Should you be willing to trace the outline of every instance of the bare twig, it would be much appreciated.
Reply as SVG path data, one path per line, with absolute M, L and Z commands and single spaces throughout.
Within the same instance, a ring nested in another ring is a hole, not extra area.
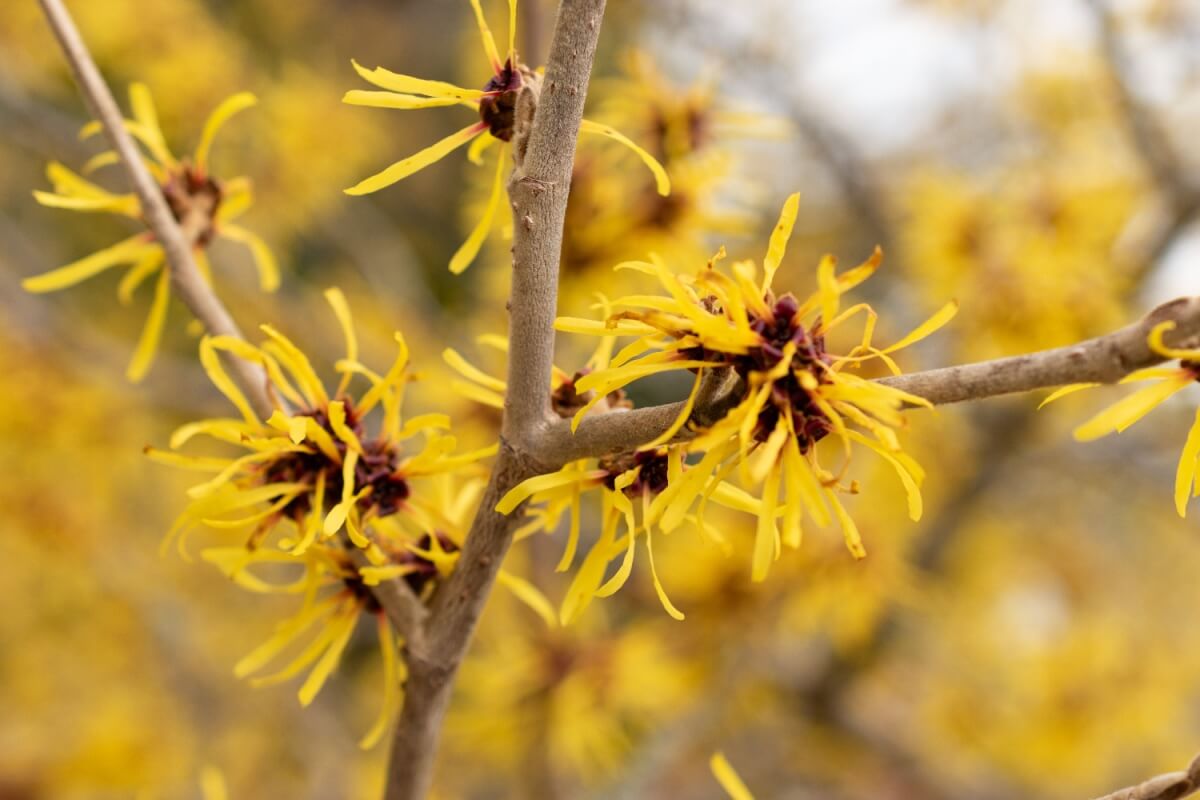
M 1200 790 L 1200 755 L 1192 760 L 1186 771 L 1172 772 L 1157 776 L 1137 785 L 1125 788 L 1096 799 L 1099 800 L 1177 800 L 1188 796 Z
M 193 258 L 191 245 L 187 236 L 175 219 L 159 187 L 147 169 L 132 138 L 124 126 L 122 113 L 68 12 L 60 0 L 38 0 L 71 67 L 81 94 L 95 117 L 102 124 L 106 138 L 117 153 L 140 202 L 145 221 L 164 250 L 175 292 L 210 334 L 241 337 L 240 329 L 202 276 Z M 265 417 L 270 414 L 273 406 L 268 395 L 265 373 L 256 365 L 237 359 L 230 359 L 231 364 L 257 412 Z
M 1147 339 L 1153 328 L 1164 321 L 1174 321 L 1176 328 L 1167 336 L 1168 342 L 1183 343 L 1200 336 L 1200 296 L 1174 300 L 1157 307 L 1138 322 L 1110 334 L 1069 346 L 1019 356 L 926 371 L 884 379 L 879 382 L 921 397 L 935 404 L 947 404 L 1068 384 L 1085 382 L 1114 383 L 1133 371 L 1169 360 L 1150 348 Z
M 95 116 L 101 123 L 107 137 L 117 154 L 139 198 L 146 222 L 164 250 L 176 293 L 210 334 L 244 338 L 227 310 L 200 273 L 192 254 L 194 217 L 177 222 L 124 125 L 122 115 L 69 13 L 60 0 L 38 0 L 70 64 L 83 97 Z M 408 641 L 419 634 L 418 622 L 425 615 L 425 608 L 407 584 L 399 579 L 376 586 L 373 592 L 394 626 Z M 258 365 L 236 358 L 229 358 L 230 365 L 258 414 L 264 418 L 272 413 L 274 405 L 267 391 L 268 381 L 265 373 Z
M 558 13 L 541 94 L 523 93 L 518 118 L 529 111 L 529 103 L 538 103 L 522 158 L 521 147 L 516 147 L 518 161 L 509 187 L 514 216 L 513 279 L 510 306 L 510 350 L 507 393 L 499 456 L 455 569 L 433 596 L 423 641 L 408 647 L 408 677 L 404 703 L 393 739 L 387 786 L 388 800 L 414 800 L 425 796 L 431 784 L 434 758 L 441 725 L 456 674 L 521 514 L 497 514 L 494 507 L 510 488 L 543 468 L 530 446 L 550 424 L 549 391 L 554 342 L 553 320 L 556 314 L 559 258 L 575 145 L 604 8 L 605 0 L 562 0 Z

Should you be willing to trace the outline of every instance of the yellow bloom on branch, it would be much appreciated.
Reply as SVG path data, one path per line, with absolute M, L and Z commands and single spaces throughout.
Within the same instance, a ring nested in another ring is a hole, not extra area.
M 902 406 L 930 405 L 923 399 L 853 374 L 863 363 L 876 360 L 899 373 L 891 354 L 930 335 L 955 316 L 957 304 L 949 303 L 905 337 L 883 349 L 872 343 L 877 316 L 866 303 L 842 309 L 841 296 L 871 276 L 881 261 L 879 250 L 861 265 L 838 275 L 832 257 L 823 258 L 817 270 L 818 291 L 802 301 L 790 293 L 777 296 L 772 286 L 795 221 L 799 198 L 792 194 L 771 237 L 761 278 L 753 261 L 739 261 L 727 272 L 717 267 L 724 250 L 693 274 L 675 274 L 659 259 L 617 265 L 656 277 L 667 295 L 633 295 L 613 302 L 618 311 L 601 321 L 560 317 L 558 330 L 590 335 L 633 335 L 635 340 L 617 353 L 608 367 L 583 377 L 576 385 L 600 398 L 639 379 L 662 372 L 688 370 L 695 373 L 693 388 L 677 422 L 649 447 L 667 442 L 687 424 L 705 374 L 716 369 L 735 378 L 741 392 L 735 405 L 711 427 L 697 432 L 688 449 L 705 455 L 684 474 L 681 495 L 710 490 L 737 468 L 745 481 L 762 484 L 762 505 L 753 553 L 753 579 L 764 579 L 782 544 L 797 548 L 802 538 L 802 519 L 806 515 L 819 525 L 839 522 L 852 555 L 866 555 L 857 528 L 838 497 L 842 492 L 856 493 L 858 484 L 842 482 L 855 446 L 875 452 L 893 467 L 907 491 L 910 517 L 920 519 L 922 470 L 901 448 L 895 431 L 903 425 Z M 855 318 L 864 319 L 860 342 L 843 356 L 827 350 L 826 335 Z M 839 441 L 844 458 L 840 469 L 830 470 L 819 460 L 816 444 L 827 437 Z M 589 407 L 576 414 L 576 424 Z
M 251 183 L 244 176 L 222 181 L 210 174 L 210 152 L 216 133 L 231 116 L 257 103 L 253 95 L 243 92 L 228 98 L 213 111 L 206 122 L 198 146 L 190 158 L 177 159 L 168 148 L 147 86 L 136 82 L 130 86 L 130 102 L 134 118 L 124 122 L 128 131 L 145 150 L 145 163 L 159 184 L 172 212 L 193 245 L 196 260 L 208 281 L 212 277 L 204 251 L 214 238 L 222 237 L 245 244 L 255 259 L 262 291 L 273 291 L 279 286 L 279 271 L 271 251 L 257 235 L 233 222 L 252 205 Z M 156 277 L 154 296 L 145 326 L 126 374 L 135 383 L 144 377 L 153 362 L 165 323 L 170 297 L 170 274 L 165 264 L 165 253 L 151 232 L 143 232 L 67 265 L 22 282 L 27 291 L 39 293 L 65 289 L 112 268 L 125 265 L 129 267 L 116 289 L 121 304 L 128 304 L 137 288 L 152 277 Z M 112 213 L 142 221 L 142 212 L 137 195 L 112 193 L 59 163 L 51 161 L 46 170 L 54 191 L 34 191 L 34 196 L 41 205 L 75 211 Z M 117 163 L 117 153 L 107 150 L 90 159 L 81 170 L 85 175 L 101 167 Z M 86 125 L 81 133 L 86 138 L 102 130 L 98 121 Z
M 508 41 L 503 60 L 478 0 L 471 0 L 482 43 L 493 73 L 482 89 L 468 89 L 448 83 L 395 73 L 380 67 L 370 70 L 352 61 L 358 75 L 381 90 L 353 90 L 346 93 L 342 101 L 349 104 L 404 110 L 411 110 L 462 105 L 477 112 L 479 120 L 345 190 L 349 195 L 364 195 L 383 189 L 429 166 L 470 142 L 468 157 L 472 163 L 483 164 L 483 152 L 496 144 L 497 160 L 491 191 L 483 216 L 450 261 L 450 270 L 457 274 L 465 270 L 474 260 L 495 223 L 502 202 L 506 159 L 510 145 L 528 122 L 517 119 L 519 98 L 523 92 L 539 93 L 541 84 L 541 73 L 520 62 L 515 48 L 517 0 L 509 0 Z M 606 136 L 631 149 L 654 174 L 658 191 L 663 196 L 670 193 L 670 181 L 661 165 L 647 152 L 612 127 L 584 120 L 579 132 Z
M 517 541 L 539 531 L 555 532 L 564 514 L 569 517 L 569 532 L 557 571 L 562 572 L 572 568 L 582 535 L 582 509 L 585 492 L 597 492 L 600 498 L 600 536 L 588 551 L 565 596 L 559 615 L 563 625 L 576 621 L 594 598 L 611 596 L 625 584 L 632 573 L 638 536 L 643 538 L 653 584 L 661 604 L 670 616 L 681 621 L 685 615 L 672 603 L 654 565 L 653 532 L 669 533 L 685 521 L 695 524 L 712 541 L 721 542 L 721 534 L 703 522 L 703 512 L 690 513 L 698 499 L 702 505 L 708 501 L 756 515 L 761 511 L 761 502 L 722 480 L 710 483 L 690 478 L 707 467 L 711 478 L 711 461 L 694 467 L 684 464 L 685 447 L 656 447 L 626 456 L 572 461 L 556 472 L 529 478 L 506 494 L 496 509 L 506 515 L 528 499 L 532 501 L 526 512 L 529 521 L 513 534 Z M 594 409 L 600 399 L 607 410 L 632 406 L 620 390 L 601 397 L 578 389 L 583 377 L 608 367 L 616 337 L 605 335 L 583 369 L 573 375 L 554 366 L 549 391 L 552 410 L 567 419 L 583 409 Z M 448 364 L 466 380 L 453 380 L 452 387 L 462 395 L 489 406 L 502 407 L 506 383 L 471 364 L 455 350 L 448 348 L 443 355 Z M 480 343 L 507 351 L 507 342 L 501 337 L 483 336 Z M 618 572 L 605 581 L 608 564 L 619 560 Z
M 1074 437 L 1081 442 L 1092 441 L 1114 432 L 1121 433 L 1179 392 L 1200 380 L 1200 348 L 1173 348 L 1166 345 L 1163 335 L 1175 327 L 1175 322 L 1167 321 L 1155 326 L 1147 340 L 1153 351 L 1169 359 L 1180 359 L 1179 367 L 1154 367 L 1138 370 L 1124 377 L 1120 384 L 1151 382 L 1093 417 L 1074 430 Z M 1200 495 L 1200 483 L 1197 478 L 1200 455 L 1200 408 L 1197 408 L 1195 419 L 1188 435 L 1177 467 L 1175 485 L 1175 506 L 1180 517 L 1185 517 L 1189 499 Z M 1067 385 L 1055 391 L 1042 402 L 1043 406 L 1069 394 L 1101 385 L 1092 383 Z
M 402 397 L 412 377 L 407 373 L 408 349 L 403 336 L 397 333 L 398 356 L 385 373 L 374 372 L 358 361 L 358 346 L 346 300 L 338 289 L 325 292 L 345 336 L 347 356 L 336 364 L 342 378 L 334 392 L 328 392 L 304 353 L 274 327 L 262 326 L 269 339 L 258 347 L 231 337 L 207 337 L 201 342 L 200 359 L 212 382 L 240 412 L 241 418 L 216 418 L 189 423 L 176 430 L 170 441 L 173 451 L 200 434 L 249 451 L 239 457 L 198 457 L 150 449 L 150 455 L 160 461 L 215 475 L 188 490 L 192 501 L 169 536 L 181 536 L 200 524 L 215 530 L 250 531 L 247 542 L 253 548 L 279 525 L 291 526 L 283 547 L 296 556 L 344 532 L 350 545 L 363 549 L 378 565 L 387 563 L 388 553 L 380 549 L 381 539 L 402 541 L 440 528 L 445 513 L 413 490 L 413 480 L 464 469 L 494 452 L 496 447 L 455 455 L 456 438 L 446 432 L 450 420 L 441 413 L 402 418 Z M 222 352 L 263 365 L 276 408 L 268 419 L 260 420 L 241 391 L 224 370 L 217 353 Z M 362 376 L 370 386 L 356 398 L 347 392 L 353 377 Z M 381 412 L 377 432 L 369 434 L 365 418 L 377 409 Z M 410 453 L 409 441 L 420 435 L 424 445 Z

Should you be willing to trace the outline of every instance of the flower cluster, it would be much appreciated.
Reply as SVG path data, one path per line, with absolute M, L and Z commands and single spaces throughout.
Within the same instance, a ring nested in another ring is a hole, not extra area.
M 473 262 L 494 225 L 504 190 L 504 169 L 509 145 L 524 147 L 519 138 L 528 122 L 518 120 L 518 102 L 523 91 L 536 97 L 540 90 L 541 72 L 521 63 L 515 48 L 517 0 L 509 0 L 508 40 L 505 58 L 501 57 L 478 0 L 471 0 L 482 43 L 493 73 L 482 89 L 468 89 L 444 82 L 424 79 L 392 72 L 381 67 L 369 70 L 353 61 L 353 66 L 360 77 L 382 90 L 351 90 L 342 99 L 349 104 L 404 110 L 411 110 L 462 105 L 477 111 L 478 120 L 415 154 L 405 158 L 346 190 L 346 194 L 363 195 L 383 189 L 433 164 L 469 142 L 468 159 L 475 164 L 482 164 L 485 151 L 495 144 L 498 155 L 492 187 L 483 215 L 466 240 L 452 257 L 449 266 L 452 273 L 461 273 Z M 653 156 L 611 127 L 584 119 L 579 132 L 609 137 L 632 150 L 653 173 L 659 195 L 669 195 L 670 181 L 665 171 Z
M 158 182 L 172 212 L 193 245 L 195 258 L 207 281 L 212 279 L 205 251 L 214 238 L 222 237 L 247 245 L 256 263 L 262 291 L 272 292 L 279 286 L 279 270 L 269 249 L 256 234 L 233 223 L 253 202 L 248 178 L 219 179 L 210 172 L 209 155 L 216 133 L 231 116 L 257 103 L 252 93 L 239 93 L 222 102 L 208 118 L 193 156 L 176 159 L 167 145 L 150 92 L 145 85 L 136 82 L 130 86 L 130 103 L 134 117 L 124 123 L 128 131 L 145 150 L 145 163 Z M 137 288 L 157 274 L 156 287 L 148 318 L 126 375 L 132 382 L 142 379 L 151 367 L 165 323 L 170 297 L 170 276 L 163 249 L 151 232 L 142 232 L 79 260 L 23 282 L 24 289 L 37 293 L 62 290 L 119 265 L 130 266 L 116 289 L 121 304 L 128 304 Z M 136 194 L 114 194 L 54 161 L 46 168 L 53 192 L 34 191 L 35 199 L 45 206 L 89 213 L 104 212 L 142 220 L 142 210 Z M 116 152 L 104 151 L 89 160 L 82 169 L 83 175 L 119 161 Z M 97 121 L 86 125 L 81 134 L 88 138 L 102 130 Z
M 666 612 L 679 621 L 685 616 L 670 600 L 654 566 L 653 532 L 669 533 L 685 521 L 694 522 L 712 541 L 722 541 L 721 534 L 690 512 L 697 501 L 715 503 L 757 515 L 762 508 L 758 500 L 722 480 L 708 487 L 684 481 L 686 448 L 679 446 L 658 446 L 631 454 L 574 461 L 558 471 L 529 479 L 510 491 L 496 508 L 505 515 L 530 498 L 535 503 L 528 513 L 528 522 L 515 532 L 516 540 L 539 531 L 554 532 L 565 514 L 569 520 L 569 534 L 556 571 L 570 570 L 576 558 L 583 530 L 582 517 L 584 493 L 596 493 L 600 504 L 600 535 L 587 552 L 564 598 L 559 615 L 563 625 L 576 621 L 594 598 L 611 596 L 629 580 L 634 563 L 637 537 L 642 535 L 655 591 Z M 555 366 L 549 395 L 552 409 L 566 419 L 589 411 L 602 402 L 605 410 L 629 408 L 633 405 L 620 389 L 601 395 L 579 388 L 586 376 L 608 368 L 616 337 L 604 337 L 583 368 L 573 375 Z M 501 406 L 505 383 L 470 364 L 458 352 L 448 348 L 443 355 L 448 364 L 467 380 L 454 380 L 453 387 L 462 395 L 486 405 Z M 482 336 L 481 343 L 507 349 L 503 338 Z M 605 581 L 608 563 L 620 557 L 619 569 Z
M 789 197 L 770 241 L 761 279 L 752 260 L 736 262 L 729 274 L 717 268 L 723 251 L 692 275 L 675 274 L 659 259 L 617 265 L 656 277 L 667 295 L 633 295 L 616 301 L 604 321 L 560 317 L 558 330 L 603 337 L 628 336 L 634 339 L 603 365 L 574 381 L 577 391 L 590 393 L 590 399 L 574 414 L 574 425 L 598 403 L 635 380 L 667 371 L 689 370 L 695 373 L 692 389 L 676 421 L 655 440 L 644 445 L 632 460 L 589 471 L 571 463 L 560 472 L 527 480 L 502 500 L 497 510 L 507 513 L 530 496 L 543 505 L 535 512 L 551 522 L 557 495 L 586 480 L 606 484 L 614 510 L 606 513 L 606 530 L 584 569 L 594 583 L 603 577 L 608 560 L 620 552 L 611 541 L 616 518 L 628 517 L 629 536 L 656 523 L 667 531 L 681 523 L 695 498 L 726 498 L 727 504 L 758 515 L 752 572 L 754 580 L 763 580 L 783 543 L 795 548 L 800 542 L 804 515 L 823 526 L 836 518 L 855 557 L 866 555 L 857 528 L 838 496 L 859 488 L 844 479 L 855 445 L 876 453 L 894 468 L 907 492 L 910 517 L 920 519 L 922 470 L 901 448 L 895 431 L 902 426 L 904 405 L 929 405 L 922 399 L 853 373 L 873 359 L 899 373 L 891 354 L 928 336 L 954 317 L 957 304 L 949 303 L 897 343 L 881 348 L 872 343 L 877 314 L 865 303 L 842 309 L 841 296 L 868 278 L 881 263 L 878 251 L 864 263 L 839 275 L 833 258 L 822 259 L 817 272 L 818 291 L 803 301 L 790 294 L 776 295 L 771 285 L 783 258 L 798 209 L 798 196 Z M 712 372 L 733 384 L 729 410 L 711 426 L 686 431 L 701 388 Z M 827 336 L 855 317 L 866 318 L 859 343 L 842 356 L 827 349 Z M 818 443 L 828 437 L 839 442 L 844 457 L 838 470 L 828 469 L 818 456 Z M 761 484 L 761 502 L 725 483 L 736 471 L 745 484 Z M 642 498 L 640 525 L 626 496 L 630 492 Z M 621 569 L 599 594 L 628 572 L 630 542 Z M 686 432 L 691 441 L 668 444 Z
M 200 554 L 243 588 L 253 591 L 304 594 L 301 610 L 236 667 L 238 675 L 254 674 L 317 627 L 318 631 L 283 669 L 255 682 L 268 685 L 312 668 L 300 690 L 301 703 L 310 703 L 338 662 L 363 611 L 377 615 L 387 686 L 379 721 L 364 740 L 364 747 L 377 741 L 398 700 L 397 644 L 369 587 L 385 579 L 400 578 L 421 598 L 453 567 L 465 520 L 482 487 L 465 472 L 496 448 L 458 454 L 445 414 L 427 414 L 404 419 L 400 406 L 410 380 L 406 340 L 397 332 L 398 356 L 382 375 L 361 364 L 349 306 L 339 289 L 329 289 L 325 295 L 343 331 L 347 355 L 336 364 L 342 378 L 334 392 L 328 392 L 307 357 L 290 339 L 266 324 L 267 341 L 258 347 L 230 337 L 206 337 L 200 344 L 200 360 L 213 383 L 239 411 L 241 417 L 208 419 L 185 424 L 172 434 L 170 451 L 147 449 L 153 460 L 215 475 L 187 491 L 192 500 L 164 541 L 164 547 L 173 539 L 184 554 L 189 533 L 198 528 L 239 537 L 233 544 L 208 547 Z M 221 351 L 263 366 L 275 409 L 262 421 L 221 365 Z M 194 456 L 173 452 L 201 435 L 248 451 L 237 457 Z M 535 590 L 507 575 L 503 581 L 542 612 Z M 356 397 L 348 391 L 356 375 L 369 385 Z M 367 416 L 378 409 L 380 422 L 373 434 L 367 427 Z M 274 580 L 279 569 L 300 572 L 281 583 Z M 459 485 L 450 487 L 443 479 L 453 474 Z M 433 484 L 429 491 L 416 490 L 421 481 Z

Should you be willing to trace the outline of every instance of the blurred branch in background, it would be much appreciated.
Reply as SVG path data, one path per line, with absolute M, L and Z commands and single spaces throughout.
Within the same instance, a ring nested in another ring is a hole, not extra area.
M 1177 800 L 1191 795 L 1200 790 L 1200 756 L 1196 756 L 1186 770 L 1159 775 L 1144 782 L 1103 796 L 1096 800 Z

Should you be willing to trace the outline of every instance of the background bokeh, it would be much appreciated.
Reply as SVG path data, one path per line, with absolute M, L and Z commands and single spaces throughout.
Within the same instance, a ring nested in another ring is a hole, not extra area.
M 1080 394 L 1037 413 L 1031 396 L 912 414 L 905 443 L 930 472 L 925 520 L 911 524 L 891 474 L 860 476 L 870 491 L 852 506 L 870 556 L 854 562 L 835 531 L 815 530 L 759 584 L 749 582 L 749 521 L 720 517 L 731 554 L 682 532 L 659 542 L 661 572 L 686 622 L 665 616 L 642 569 L 618 596 L 594 604 L 576 627 L 551 629 L 504 592 L 493 598 L 459 684 L 439 759 L 437 797 L 720 797 L 706 759 L 722 749 L 759 798 L 1085 798 L 1183 765 L 1200 747 L 1200 530 L 1171 509 L 1173 465 L 1198 394 L 1186 392 L 1125 435 L 1082 446 L 1070 441 L 1072 425 L 1118 395 L 1105 391 Z M 796 235 L 776 286 L 807 291 L 822 252 L 855 264 L 881 244 L 885 268 L 864 289 L 893 334 L 955 297 L 963 307 L 953 325 L 903 359 L 906 370 L 1055 346 L 1107 331 L 1200 284 L 1200 151 L 1200 9 L 1186 0 L 1122 0 L 1104 8 L 1083 0 L 610 1 L 588 115 L 621 128 L 666 163 L 677 191 L 664 201 L 636 158 L 597 141 L 580 145 L 564 255 L 562 313 L 592 316 L 593 292 L 619 295 L 637 282 L 610 265 L 654 250 L 685 266 L 726 244 L 732 255 L 758 258 L 785 194 L 804 193 Z M 98 146 L 75 135 L 87 117 L 34 2 L 0 4 L 0 613 L 0 799 L 200 797 L 201 774 L 218 770 L 233 797 L 360 798 L 378 793 L 386 749 L 354 746 L 376 711 L 380 667 L 368 625 L 314 706 L 302 711 L 288 686 L 252 690 L 231 669 L 289 610 L 288 600 L 247 595 L 206 564 L 158 555 L 158 542 L 183 504 L 187 476 L 149 463 L 141 453 L 186 419 L 225 412 L 198 366 L 185 308 L 172 305 L 163 352 L 142 385 L 122 381 L 150 293 L 120 306 L 111 274 L 53 296 L 25 295 L 18 282 L 129 235 L 127 221 L 41 208 L 31 196 L 51 158 L 77 168 Z M 496 374 L 503 368 L 473 337 L 504 330 L 507 242 L 499 229 L 464 276 L 450 276 L 445 265 L 481 212 L 491 172 L 454 156 L 386 191 L 354 199 L 341 190 L 462 125 L 461 108 L 401 113 L 341 105 L 343 91 L 360 87 L 349 60 L 475 86 L 488 74 L 466 1 L 78 0 L 71 10 L 118 95 L 131 80 L 149 84 L 176 149 L 190 148 L 208 111 L 227 94 L 249 89 L 262 104 L 232 121 L 217 143 L 215 172 L 251 176 L 257 200 L 245 223 L 266 237 L 284 267 L 282 289 L 262 295 L 246 252 L 223 244 L 212 253 L 220 292 L 245 330 L 268 321 L 296 338 L 327 371 L 342 345 L 320 291 L 337 284 L 350 296 L 369 365 L 387 363 L 395 327 L 407 333 L 422 380 L 410 394 L 411 407 L 451 410 L 461 437 L 481 445 L 494 436 L 497 416 L 451 393 L 440 350 L 451 345 Z M 537 535 L 514 548 L 511 568 L 561 600 L 560 537 Z M 549 0 L 523 0 L 519 46 L 529 64 L 542 63 L 553 19 Z M 677 399 L 681 386 L 667 381 L 638 389 L 639 402 Z M 557 363 L 574 370 L 591 344 L 566 342 Z M 502 32 L 502 3 L 484 2 Z

